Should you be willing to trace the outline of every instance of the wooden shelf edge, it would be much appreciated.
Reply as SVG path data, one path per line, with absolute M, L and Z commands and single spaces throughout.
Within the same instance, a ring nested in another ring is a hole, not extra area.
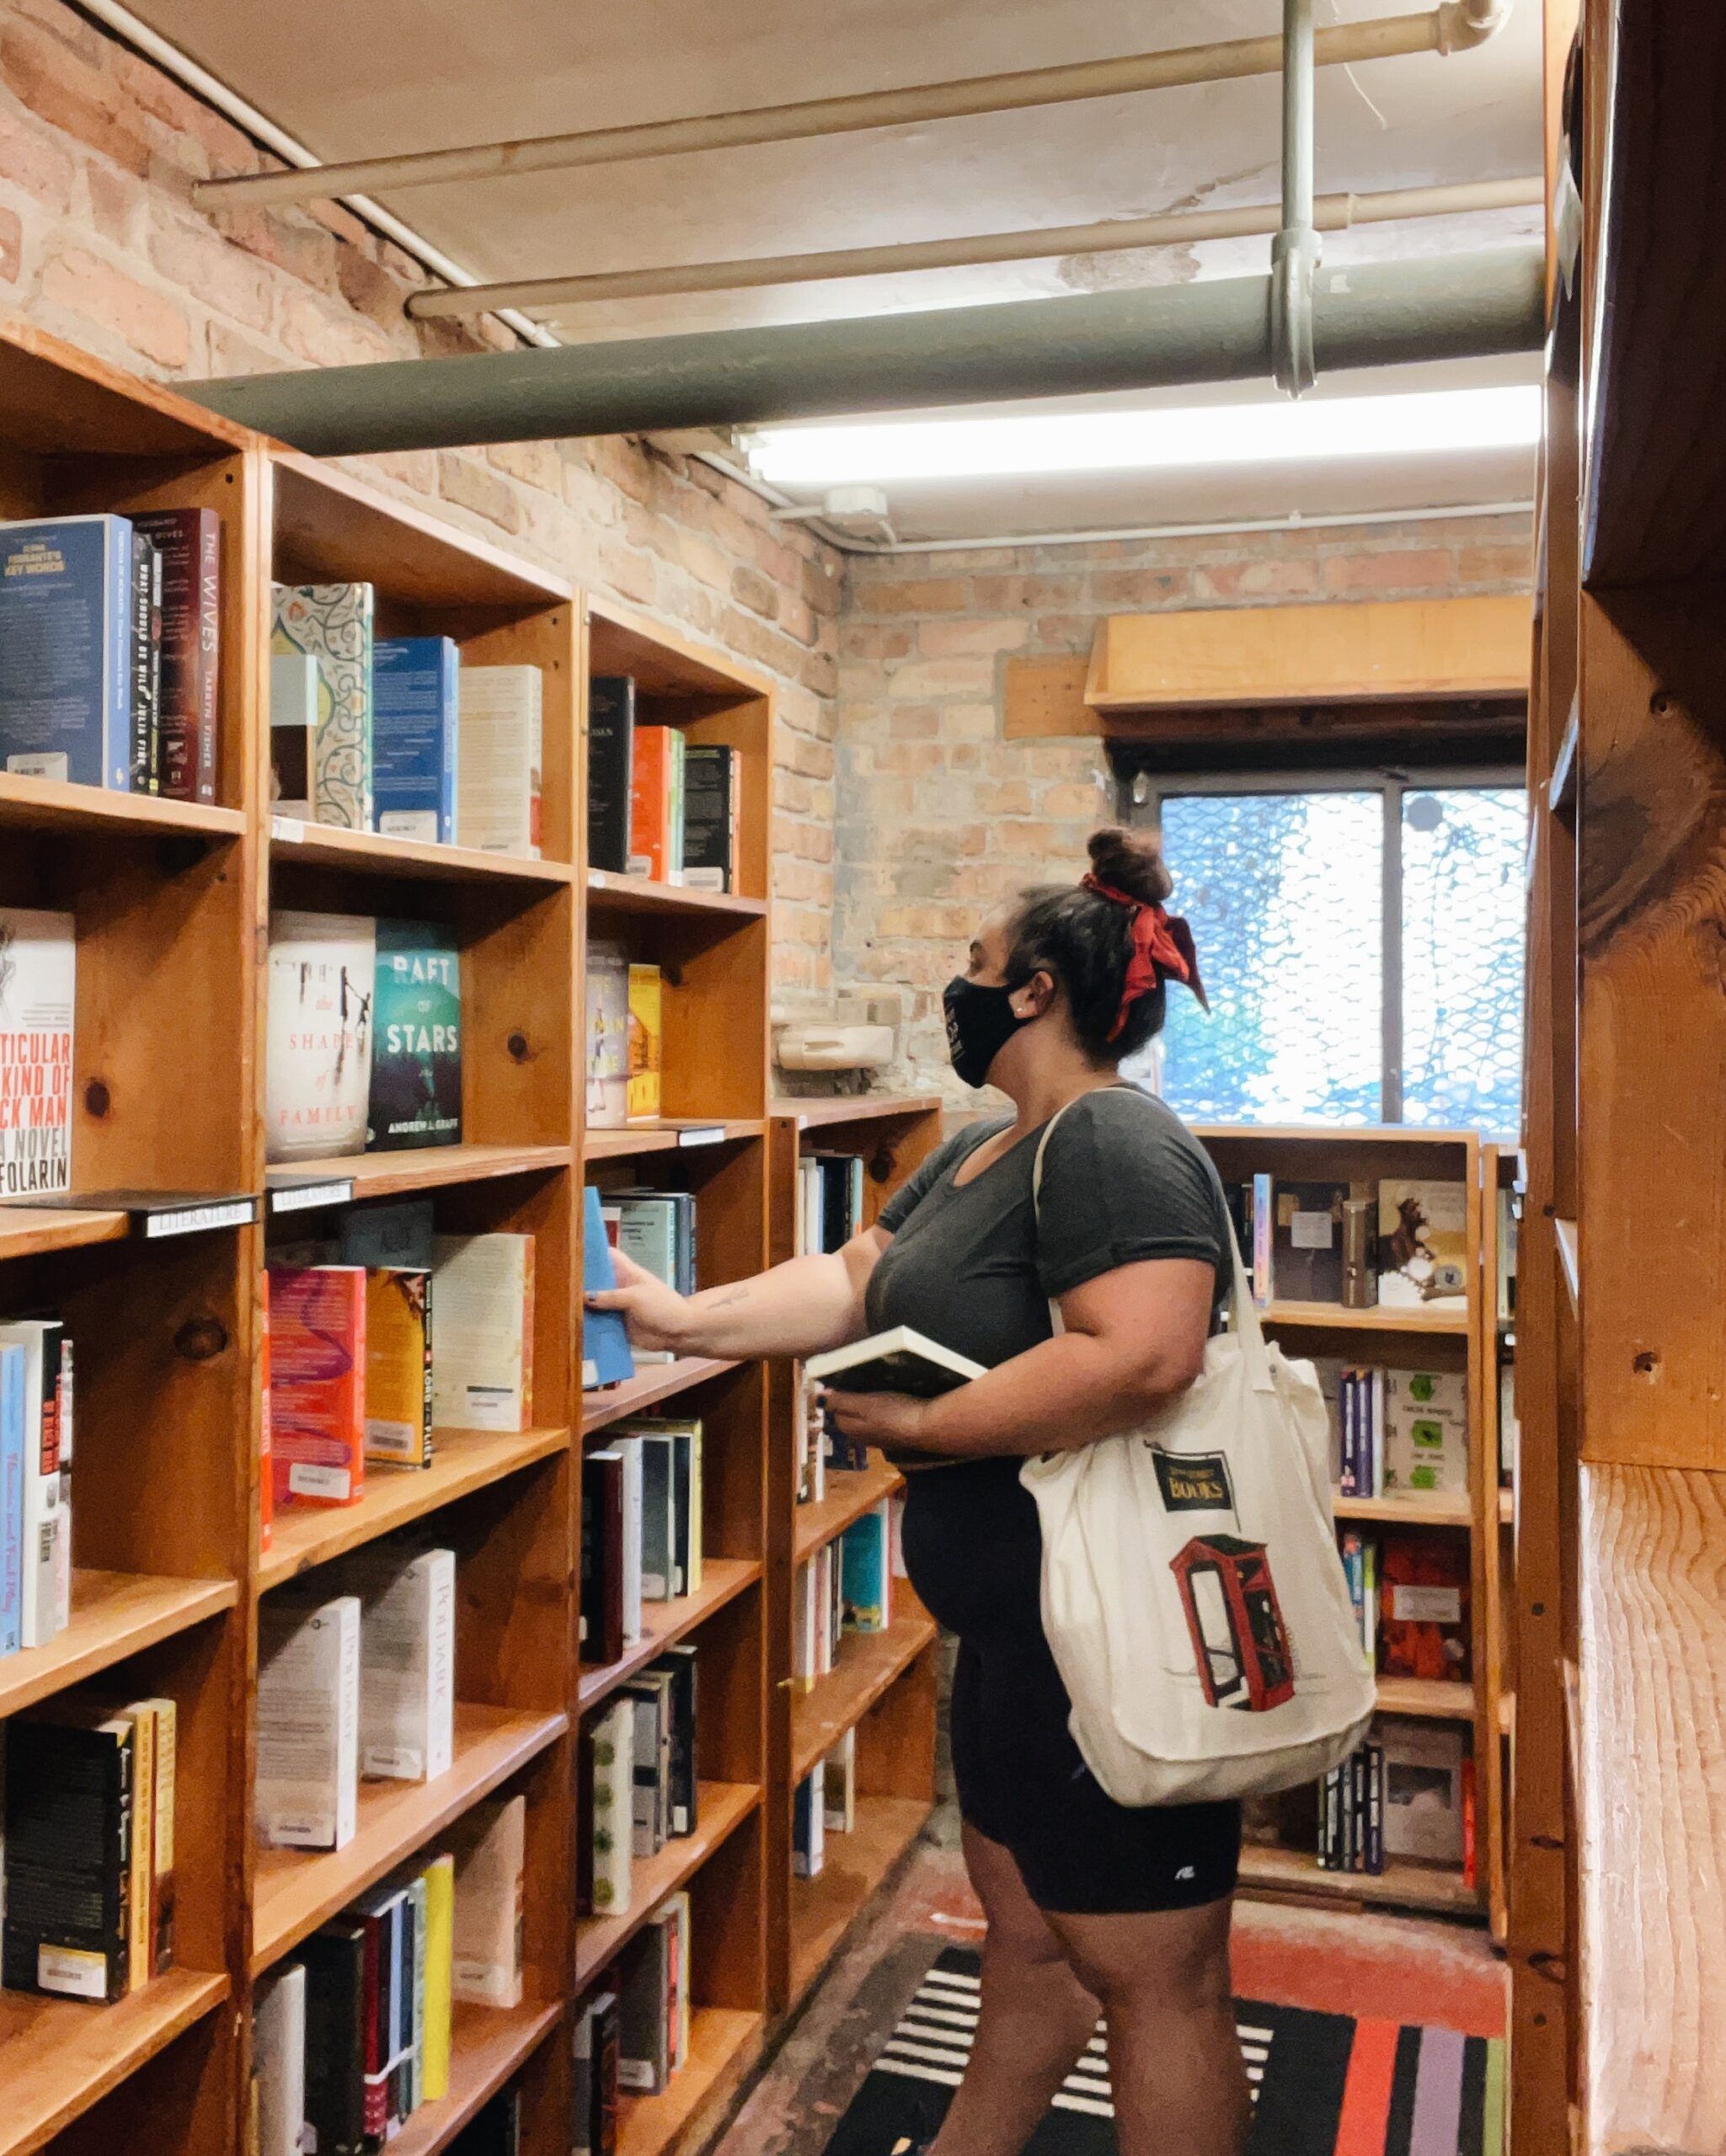
M 564 2005 L 559 2002 L 504 2009 L 457 2004 L 454 2009 L 448 2095 L 415 2111 L 388 2145 L 397 2156 L 431 2156 L 446 2147 L 496 2091 L 507 2081 L 563 2018 Z
M 1284 1893 L 1403 1907 L 1430 1912 L 1479 1915 L 1482 1905 L 1480 1889 L 1465 1885 L 1461 1869 L 1425 1865 L 1409 1860 L 1391 1860 L 1381 1875 L 1327 1871 L 1318 1866 L 1314 1858 L 1292 1849 L 1249 1844 L 1242 1852 L 1240 1878 L 1243 1892 L 1264 1889 Z
M 790 1976 L 787 2013 L 794 2013 L 837 1955 L 855 1923 L 920 1835 L 932 1811 L 932 1802 L 922 1798 L 859 1795 L 857 1801 L 858 1827 L 849 1834 L 831 1834 L 826 1842 L 826 1867 L 814 1881 L 793 1877 L 790 1895 Z M 854 1844 L 862 1844 L 863 1863 L 853 1870 L 847 1863 Z
M 180 835 L 227 840 L 243 835 L 248 819 L 240 809 L 0 772 L 0 825 L 49 830 L 56 829 L 147 835 Z
M 365 1495 L 356 1505 L 324 1508 L 289 1508 L 275 1515 L 272 1547 L 259 1556 L 255 1581 L 260 1593 L 279 1587 L 356 1548 L 567 1449 L 571 1437 L 568 1428 L 547 1428 L 513 1435 L 474 1431 L 439 1431 L 430 1467 L 419 1469 L 368 1462 Z
M 691 2056 L 665 2090 L 656 2096 L 626 2097 L 620 2103 L 617 2156 L 668 2156 L 680 2147 L 705 2139 L 714 2112 L 741 2083 L 762 2047 L 767 2033 L 763 2015 L 745 2010 L 697 2007 L 692 2018 Z
M 772 1118 L 794 1123 L 801 1129 L 816 1129 L 860 1122 L 919 1116 L 942 1111 L 945 1104 L 942 1095 L 932 1094 L 903 1097 L 842 1096 L 776 1097 L 769 1104 Z
M 679 1891 L 761 1804 L 763 1793 L 759 1785 L 702 1781 L 698 1786 L 697 1831 L 667 1842 L 656 1857 L 636 1860 L 632 1872 L 632 1898 L 628 1910 L 614 1915 L 578 1918 L 575 1947 L 575 1982 L 578 1993 L 616 1956 L 667 1898 Z
M 584 1161 L 623 1158 L 665 1150 L 695 1150 L 711 1145 L 743 1142 L 764 1136 L 767 1126 L 763 1118 L 663 1118 L 632 1125 L 588 1128 L 584 1133 L 581 1149 Z
M 707 1557 L 703 1561 L 703 1586 L 694 1594 L 644 1606 L 644 1637 L 614 1663 L 580 1665 L 578 1679 L 578 1710 L 584 1714 L 603 1701 L 614 1689 L 763 1577 L 760 1561 Z
M 836 1666 L 794 1700 L 792 1718 L 791 1780 L 799 1783 L 844 1734 L 863 1719 L 938 1635 L 934 1620 L 921 1611 L 895 1620 L 883 1633 L 844 1635 L 846 1641 L 867 1642 L 861 1650 L 853 1646 L 848 1662 L 843 1645 Z
M 193 1580 L 81 1569 L 73 1573 L 72 1620 L 50 1644 L 0 1659 L 0 1718 L 7 1717 L 235 1606 L 239 1598 L 239 1585 L 232 1580 Z
M 362 1784 L 359 1832 L 342 1849 L 325 1852 L 260 1849 L 255 1860 L 250 1973 L 255 1977 L 393 1868 L 444 1829 L 567 1732 L 569 1719 L 562 1712 L 540 1715 L 457 1704 L 454 1762 L 446 1772 L 430 1783 Z
M 1467 1309 L 1428 1309 L 1379 1305 L 1360 1310 L 1323 1304 L 1275 1300 L 1258 1311 L 1262 1324 L 1311 1329 L 1409 1333 L 1442 1336 L 1467 1335 L 1473 1323 Z
M 615 1389 L 583 1395 L 582 1428 L 584 1435 L 602 1428 L 675 1396 L 697 1385 L 739 1367 L 735 1359 L 685 1358 L 674 1364 L 650 1366 Z
M 1430 1499 L 1411 1496 L 1347 1497 L 1333 1492 L 1333 1510 L 1337 1519 L 1350 1519 L 1415 1527 L 1426 1526 L 1470 1529 L 1473 1524 L 1473 1515 L 1467 1500 Z
M 1579 1274 L 1579 1230 L 1577 1220 L 1557 1217 L 1553 1222 L 1554 1237 L 1562 1273 L 1573 1314 L 1579 1308 L 1580 1278 Z
M 530 883 L 553 888 L 569 883 L 574 873 L 567 862 L 483 851 L 457 845 L 409 840 L 272 814 L 268 827 L 271 862 L 302 862 L 391 876 L 452 881 Z
M 292 1184 L 313 1177 L 352 1181 L 354 1202 L 520 1174 L 553 1172 L 570 1166 L 574 1155 L 570 1145 L 467 1145 L 305 1159 L 270 1164 L 265 1170 L 266 1186 Z
M 131 1230 L 129 1215 L 121 1212 L 84 1212 L 72 1208 L 52 1209 L 0 1205 L 0 1261 L 126 1239 Z
M 1413 1718 L 1472 1722 L 1477 1717 L 1476 1692 L 1472 1684 L 1383 1676 L 1377 1678 L 1377 1711 Z
M 904 1488 L 904 1476 L 878 1455 L 863 1470 L 828 1470 L 828 1494 L 821 1499 L 798 1507 L 794 1519 L 793 1564 L 800 1565 L 826 1543 L 831 1542 L 867 1513 Z
M 8 2097 L 0 2117 L 0 2156 L 30 2156 L 184 2031 L 227 1999 L 231 1985 L 226 1975 L 174 1969 L 110 2007 L 8 1994 L 9 2004 L 29 2015 L 29 2026 L 15 2036 L 0 2035 L 0 2073 Z
M 589 592 L 584 594 L 590 638 L 595 623 L 601 624 L 624 637 L 651 646 L 684 670 L 687 677 L 681 692 L 690 695 L 766 699 L 774 693 L 771 679 L 714 645 L 698 642 L 678 628 L 608 598 Z M 593 662 L 596 670 L 601 663 L 596 657 Z
M 769 903 L 766 899 L 735 894 L 711 892 L 603 870 L 590 869 L 586 873 L 586 887 L 593 914 L 612 911 L 705 917 L 721 922 L 752 921 L 766 917 Z

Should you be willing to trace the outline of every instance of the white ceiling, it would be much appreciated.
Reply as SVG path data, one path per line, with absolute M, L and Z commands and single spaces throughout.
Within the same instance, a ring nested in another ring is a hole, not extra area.
M 238 5 L 233 0 L 131 0 L 142 19 L 323 157 L 350 157 L 692 115 L 1275 31 L 1274 0 L 852 0 L 818 11 L 802 0 L 638 0 L 628 8 L 532 0 L 306 0 L 291 9 Z M 1279 88 L 1268 77 L 834 138 L 382 194 L 385 205 L 484 280 L 665 264 L 1140 216 L 1172 208 L 1272 202 L 1277 194 Z M 1320 71 L 1317 100 L 1317 187 L 1361 190 L 1528 174 L 1540 169 L 1540 0 L 1518 0 L 1508 26 L 1485 48 Z M 915 536 L 1147 522 L 1526 494 L 1529 460 L 1512 458 L 1485 469 L 1344 471 L 1249 479 L 1098 478 L 894 491 L 895 523 Z M 553 325 L 569 340 L 979 302 L 1262 270 L 1269 243 L 1242 241 L 708 296 L 617 302 L 569 311 Z M 1467 248 L 1539 237 L 1538 211 L 1367 228 L 1326 240 L 1331 262 Z M 1405 0 L 1317 0 L 1318 23 L 1413 11 Z M 1531 379 L 1532 363 L 1463 373 L 1443 379 Z

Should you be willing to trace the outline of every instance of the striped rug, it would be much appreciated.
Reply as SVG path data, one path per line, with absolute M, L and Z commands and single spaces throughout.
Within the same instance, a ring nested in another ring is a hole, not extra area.
M 1237 2024 L 1255 2105 L 1252 2156 L 1504 2156 L 1504 2047 L 1500 2042 L 1439 2028 L 1405 2026 L 1249 2001 L 1237 2001 Z M 901 2137 L 915 2143 L 934 2132 L 967 2064 L 980 2003 L 979 1957 L 960 1948 L 946 1948 L 928 1971 L 829 2144 L 828 2156 L 888 2156 Z M 1025 2156 L 1116 2156 L 1106 2039 L 1100 2025 L 1025 2150 Z

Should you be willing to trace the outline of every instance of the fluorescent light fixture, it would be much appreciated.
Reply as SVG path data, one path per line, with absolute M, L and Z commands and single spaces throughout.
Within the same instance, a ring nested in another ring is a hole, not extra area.
M 1076 414 L 888 422 L 863 421 L 761 430 L 750 439 L 751 462 L 761 479 L 780 486 L 820 488 L 837 484 L 1301 462 L 1376 456 L 1412 457 L 1498 449 L 1531 449 L 1540 439 L 1542 399 L 1538 386 L 1520 385 L 1355 398 Z

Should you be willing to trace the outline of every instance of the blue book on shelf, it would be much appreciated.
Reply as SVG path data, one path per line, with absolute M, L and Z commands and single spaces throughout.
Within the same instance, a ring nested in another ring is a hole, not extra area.
M 0 1345 L 0 1657 L 18 1652 L 21 1647 L 25 1444 L 25 1349 L 19 1344 Z
M 847 1625 L 863 1632 L 884 1630 L 890 1619 L 890 1598 L 888 1524 L 884 1511 L 879 1509 L 863 1515 L 844 1531 L 841 1542 L 842 1593 Z
M 455 843 L 460 657 L 456 643 L 446 636 L 380 639 L 374 643 L 372 726 L 374 827 L 380 834 L 443 844 Z
M 583 1389 L 592 1389 L 633 1378 L 635 1367 L 623 1319 L 618 1313 L 583 1308 L 582 1317 Z M 584 1193 L 584 1294 L 606 1290 L 616 1286 L 616 1276 L 602 1214 L 600 1193 L 595 1186 L 586 1186 Z
M 127 519 L 110 514 L 0 524 L 0 771 L 126 791 L 131 790 L 132 526 Z

